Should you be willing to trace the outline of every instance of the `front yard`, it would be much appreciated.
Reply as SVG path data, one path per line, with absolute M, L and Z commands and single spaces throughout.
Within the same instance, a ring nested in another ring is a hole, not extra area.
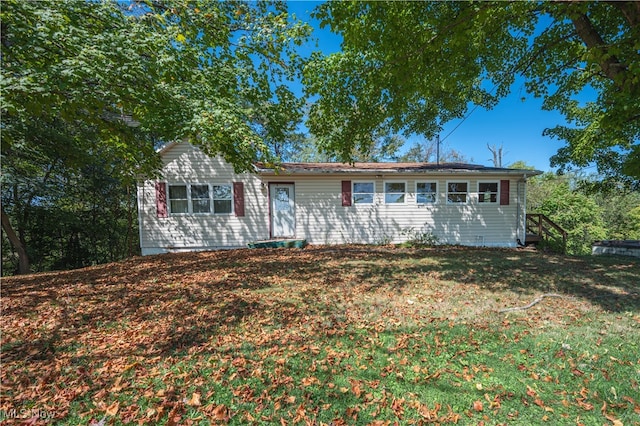
M 11 422 L 21 417 L 37 424 L 211 424 L 461 424 L 640 425 L 640 264 L 634 258 L 552 256 L 528 251 L 457 248 L 415 249 L 345 246 L 341 247 L 312 247 L 302 250 L 244 250 L 146 257 L 81 270 L 2 279 L 2 383 L 0 420 Z M 561 295 L 542 299 L 528 309 L 500 312 L 507 308 L 524 307 L 543 294 Z

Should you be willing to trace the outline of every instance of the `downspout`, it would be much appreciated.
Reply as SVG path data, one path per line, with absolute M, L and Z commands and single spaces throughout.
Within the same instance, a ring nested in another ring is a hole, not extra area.
M 526 192 L 527 176 L 523 174 L 523 196 L 522 217 L 522 227 L 524 242 L 526 246 L 526 217 L 527 205 Z
M 523 175 L 523 177 L 517 181 L 517 244 L 520 246 L 526 246 L 526 175 Z M 521 204 L 521 195 L 522 197 L 522 207 Z
M 136 180 L 136 195 L 137 199 L 138 219 L 139 235 L 139 239 L 140 253 L 143 254 L 143 238 L 144 220 L 143 216 L 145 211 L 144 181 Z

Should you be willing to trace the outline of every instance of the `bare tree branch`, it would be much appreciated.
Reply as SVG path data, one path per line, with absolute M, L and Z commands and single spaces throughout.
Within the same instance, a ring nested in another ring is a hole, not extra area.
M 552 293 L 546 293 L 535 299 L 530 303 L 524 306 L 520 307 L 507 308 L 499 310 L 498 312 L 501 313 L 509 312 L 528 309 L 532 307 L 541 301 L 545 298 L 549 297 L 566 298 L 573 298 L 570 296 L 565 296 L 560 294 Z

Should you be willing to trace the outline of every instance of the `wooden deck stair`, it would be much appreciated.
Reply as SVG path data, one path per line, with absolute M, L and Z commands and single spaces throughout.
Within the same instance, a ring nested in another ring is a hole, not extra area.
M 565 230 L 543 214 L 526 214 L 526 235 L 525 244 L 532 244 L 536 245 L 543 241 L 553 241 L 561 245 L 563 253 L 566 247 L 567 233 Z

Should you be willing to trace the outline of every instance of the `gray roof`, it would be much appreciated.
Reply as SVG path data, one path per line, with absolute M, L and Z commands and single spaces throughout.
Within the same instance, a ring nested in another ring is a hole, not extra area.
M 402 174 L 406 173 L 431 174 L 509 174 L 529 177 L 543 173 L 537 170 L 501 168 L 462 163 L 428 163 L 408 162 L 390 163 L 380 162 L 378 163 L 283 163 L 273 166 L 269 166 L 262 163 L 256 163 L 256 171 L 261 174 Z

